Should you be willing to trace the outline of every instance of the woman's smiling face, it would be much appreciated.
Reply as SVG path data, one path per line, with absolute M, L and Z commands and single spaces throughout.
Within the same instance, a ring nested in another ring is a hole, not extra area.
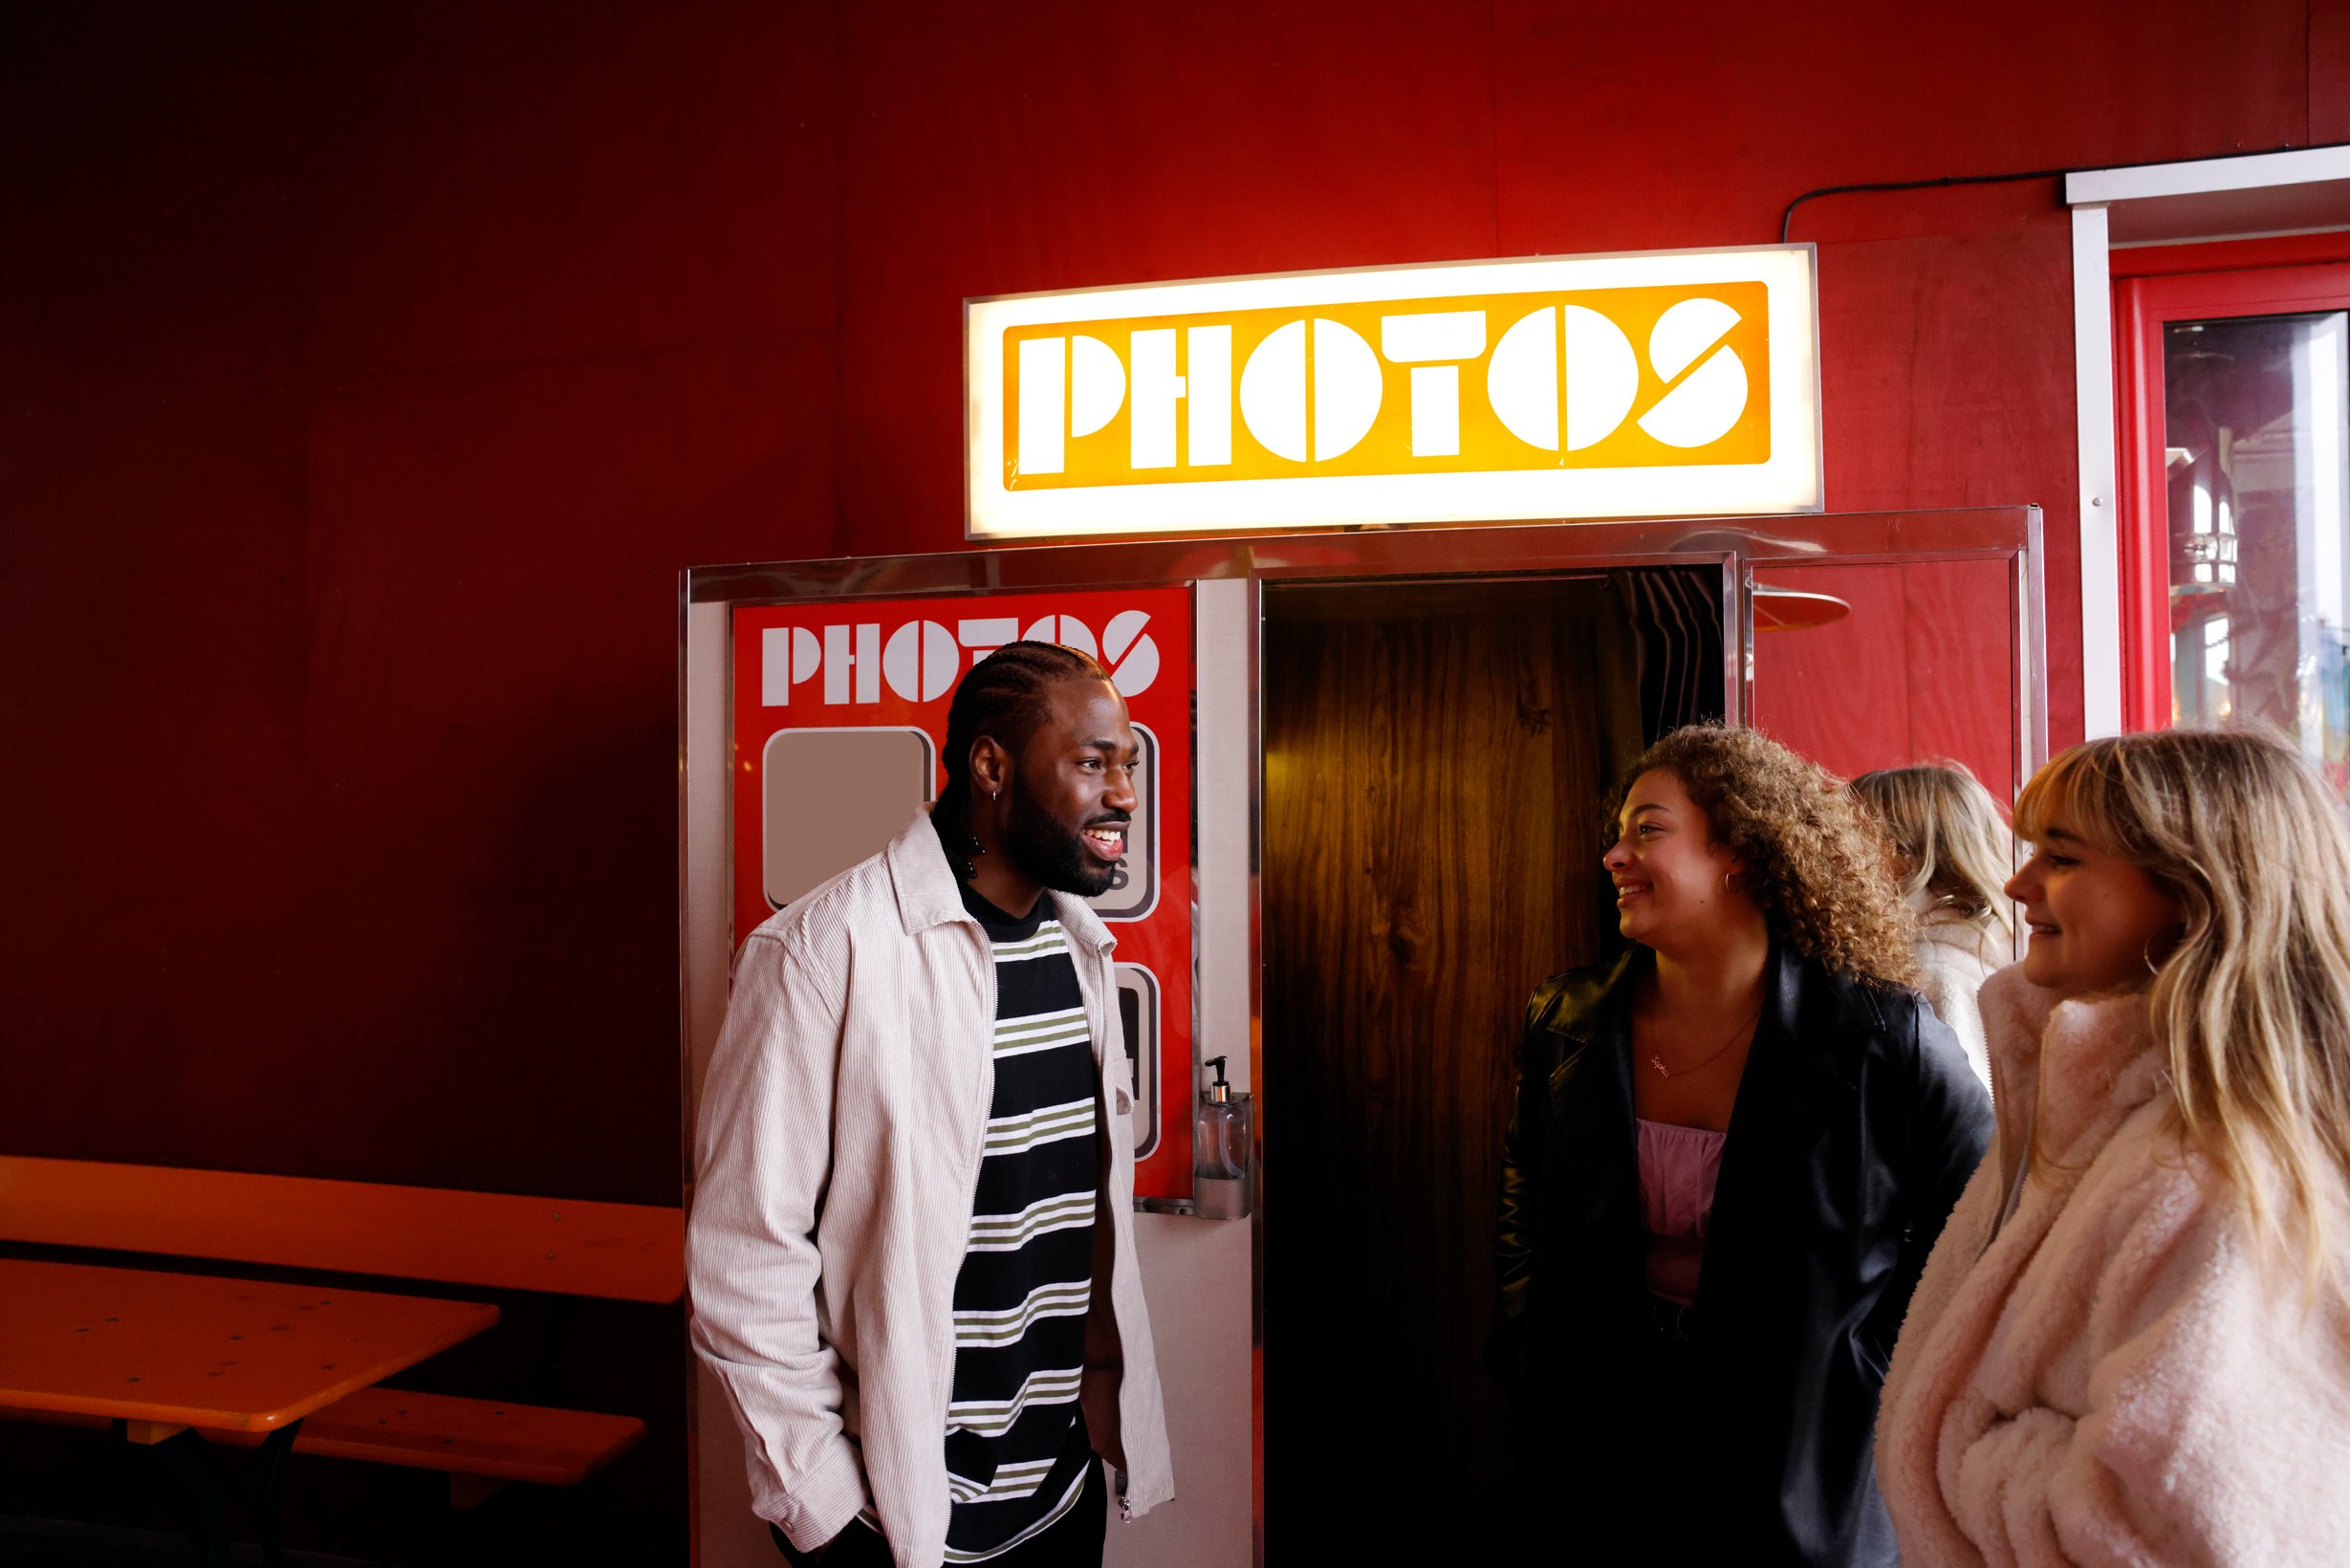
M 2146 980 L 2178 940 L 2183 918 L 2177 899 L 2138 866 L 2094 847 L 2067 828 L 2061 816 L 2053 816 L 2043 825 L 2033 855 L 2007 884 L 2007 895 L 2023 905 L 2031 940 L 2023 967 L 2028 980 L 2067 996 L 2120 989 Z
M 1618 818 L 1618 837 L 1602 858 L 1616 890 L 1621 932 L 1630 940 L 1665 950 L 1707 938 L 1723 926 L 1752 914 L 1752 904 L 1730 881 L 1739 864 L 1733 855 L 1712 841 L 1708 821 L 1676 774 L 1662 770 L 1641 774 L 1627 794 Z

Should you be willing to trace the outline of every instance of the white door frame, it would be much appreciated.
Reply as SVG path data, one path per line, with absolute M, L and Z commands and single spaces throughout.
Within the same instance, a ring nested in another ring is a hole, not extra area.
M 2350 228 L 2350 144 L 2196 161 L 2074 171 L 2065 176 L 2065 198 L 2071 212 L 2079 509 L 2080 618 L 2085 735 L 2092 738 L 2121 731 L 2122 659 L 2114 386 L 2111 250 L 2140 245 L 2266 236 Z

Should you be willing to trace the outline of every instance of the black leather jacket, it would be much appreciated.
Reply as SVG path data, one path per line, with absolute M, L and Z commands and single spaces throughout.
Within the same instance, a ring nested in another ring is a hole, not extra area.
M 1516 1108 L 1505 1148 L 1497 1248 L 1500 1296 L 1491 1358 L 1510 1395 L 1524 1463 L 1567 1519 L 1643 1520 L 1642 1561 L 1891 1565 L 1898 1560 L 1872 1472 L 1872 1442 L 1879 1389 L 1908 1298 L 1945 1220 L 1991 1141 L 1991 1102 L 1951 1034 L 1915 994 L 1840 976 L 1775 944 L 1766 972 L 1767 998 L 1733 1106 L 1686 1342 L 1660 1335 L 1645 1289 L 1630 1057 L 1630 998 L 1651 956 L 1638 947 L 1611 969 L 1572 971 L 1546 981 L 1530 1001 Z

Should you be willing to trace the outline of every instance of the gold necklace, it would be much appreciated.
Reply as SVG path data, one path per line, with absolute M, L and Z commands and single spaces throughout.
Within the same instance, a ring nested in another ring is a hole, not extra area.
M 1758 1026 L 1762 1007 L 1758 1005 L 1755 1015 L 1735 1028 L 1720 1046 L 1699 1062 L 1678 1070 L 1669 1068 L 1659 1054 L 1652 1052 L 1648 1058 L 1649 1064 L 1665 1079 L 1693 1073 L 1708 1065 L 1723 1055 L 1744 1034 Z

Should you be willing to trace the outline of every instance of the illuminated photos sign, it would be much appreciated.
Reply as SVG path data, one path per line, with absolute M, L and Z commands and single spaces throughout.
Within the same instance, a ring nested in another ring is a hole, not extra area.
M 1060 535 L 1191 529 L 1802 512 L 1822 506 L 1813 252 L 1807 245 L 1752 249 L 1488 262 L 1241 278 L 967 301 L 968 528 L 973 537 Z

